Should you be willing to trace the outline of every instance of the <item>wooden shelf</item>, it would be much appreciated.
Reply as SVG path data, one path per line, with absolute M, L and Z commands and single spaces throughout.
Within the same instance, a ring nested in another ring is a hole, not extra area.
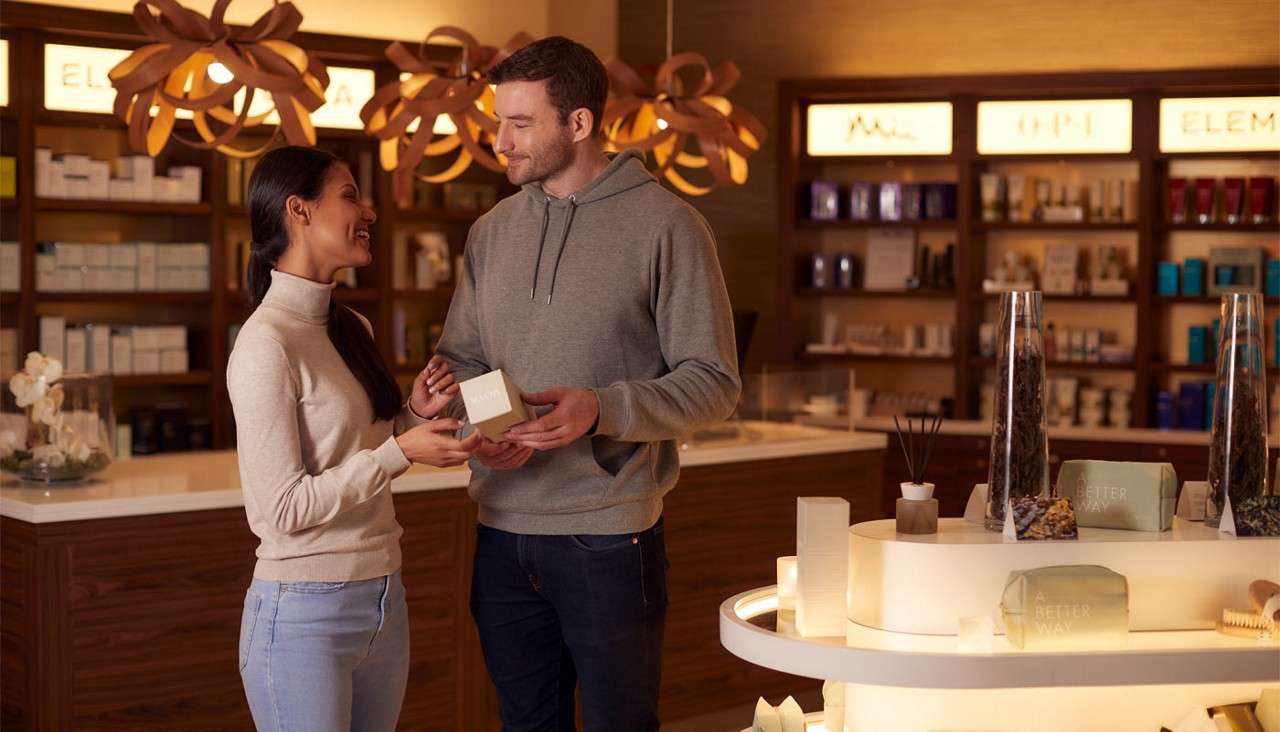
M 177 386 L 200 386 L 210 384 L 212 379 L 210 371 L 191 371 L 191 372 L 171 374 L 148 374 L 112 375 L 112 384 L 117 387 L 154 387 Z
M 35 302 L 105 304 L 121 303 L 152 304 L 185 303 L 204 303 L 212 301 L 213 295 L 211 291 L 191 292 L 160 292 L 145 291 L 141 292 L 36 292 Z
M 796 227 L 802 229 L 877 229 L 881 228 L 900 229 L 954 229 L 958 226 L 955 219 L 927 219 L 896 221 L 835 219 L 829 220 L 805 219 L 796 221 Z
M 1134 371 L 1135 365 L 1134 361 L 1120 363 L 1108 362 L 1048 361 L 1045 368 L 1050 371 L 1070 371 L 1074 370 L 1087 371 Z M 970 359 L 973 366 L 981 368 L 994 368 L 996 364 L 995 359 L 977 356 Z
M 1262 162 L 1280 162 L 1275 152 L 1207 152 L 1203 153 L 1166 153 L 1153 155 L 1156 160 L 1164 161 L 1187 160 L 1224 160 Z
M 1034 221 L 1030 222 L 977 222 L 973 225 L 976 230 L 992 232 L 1009 231 L 1138 231 L 1138 224 L 1134 222 L 1045 222 Z
M 0 211 L 8 211 L 17 210 L 18 206 L 17 200 L 14 198 L 0 198 Z
M 1175 363 L 1164 361 L 1153 361 L 1150 367 L 1153 372 L 1164 373 L 1195 373 L 1216 374 L 1216 363 L 1195 364 Z M 1273 365 L 1266 367 L 1266 372 L 1269 377 L 1274 377 L 1280 374 L 1280 368 Z
M 114 214 L 128 214 L 178 216 L 208 216 L 213 210 L 208 202 L 194 203 L 136 201 L 116 201 L 38 198 L 35 202 L 36 211 L 57 212 L 72 212 Z
M 432 221 L 445 222 L 473 222 L 485 213 L 484 211 L 474 211 L 440 208 L 414 208 L 398 209 L 392 211 L 395 220 L 417 222 L 428 222 Z
M 1159 225 L 1161 229 L 1168 232 L 1181 231 L 1226 232 L 1255 233 L 1280 233 L 1280 222 L 1274 221 L 1260 224 L 1248 222 L 1234 224 L 1220 223 L 1201 224 L 1197 223 L 1175 223 L 1165 222 Z
M 922 356 L 891 354 L 816 354 L 803 351 L 798 357 L 801 362 L 822 363 L 871 363 L 921 365 L 941 365 L 950 366 L 954 364 L 954 359 L 950 356 Z
M 796 291 L 797 295 L 802 297 L 821 298 L 825 297 L 838 298 L 854 298 L 879 299 L 883 298 L 900 299 L 930 299 L 951 300 L 955 298 L 955 290 L 940 290 L 926 289 L 895 291 L 871 291 L 860 289 L 840 289 L 836 288 L 826 289 L 802 288 Z
M 1182 295 L 1173 296 L 1157 295 L 1153 298 L 1156 303 L 1168 305 L 1177 304 L 1203 304 L 1218 305 L 1221 301 L 1221 296 L 1211 295 L 1192 296 Z
M 1043 294 L 1042 299 L 1046 302 L 1077 302 L 1087 304 L 1113 304 L 1136 303 L 1136 297 L 1132 295 L 1102 295 L 1080 294 L 1063 295 L 1059 294 Z M 974 293 L 974 300 L 980 300 L 997 301 L 1003 293 Z

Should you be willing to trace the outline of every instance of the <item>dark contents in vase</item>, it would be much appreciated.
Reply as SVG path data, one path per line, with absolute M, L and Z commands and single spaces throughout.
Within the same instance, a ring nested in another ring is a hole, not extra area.
M 1262 415 L 1262 408 L 1250 379 L 1238 379 L 1234 386 L 1234 398 L 1231 405 L 1231 426 L 1230 455 L 1224 454 L 1222 442 L 1226 440 L 1228 427 L 1224 422 L 1227 409 L 1214 409 L 1213 441 L 1210 448 L 1209 483 L 1209 501 L 1214 510 L 1210 514 L 1221 518 L 1225 505 L 1226 494 L 1230 493 L 1233 508 L 1238 508 L 1244 500 L 1263 495 L 1266 481 L 1266 428 Z M 1225 483 L 1229 475 L 1229 485 Z
M 1009 368 L 1013 368 L 1011 404 L 1005 404 L 1006 395 L 1003 389 L 997 393 L 997 407 L 994 427 L 988 517 L 1003 522 L 1005 515 L 1005 501 L 1020 497 L 1039 495 L 1043 489 L 1046 472 L 1043 389 L 1043 356 L 1037 349 L 1018 348 L 1011 363 L 1004 360 L 1000 366 L 997 383 L 1002 387 L 1010 382 Z

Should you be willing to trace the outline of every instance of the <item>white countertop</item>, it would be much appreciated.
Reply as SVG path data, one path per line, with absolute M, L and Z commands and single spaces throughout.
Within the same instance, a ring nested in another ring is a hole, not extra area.
M 1050 427 L 1048 433 L 1049 439 L 1170 445 L 1208 446 L 1211 434 L 1207 431 L 1177 430 L 1165 430 L 1144 428 L 1073 427 Z M 940 434 L 971 436 L 991 436 L 991 423 L 986 420 L 944 420 L 939 430 Z M 895 429 L 892 417 L 868 417 L 854 420 L 855 429 L 887 432 L 892 433 Z M 807 419 L 812 424 L 823 426 L 848 425 L 847 418 L 834 418 L 830 425 Z M 1280 433 L 1272 432 L 1268 438 L 1268 445 L 1273 448 L 1280 447 Z
M 243 506 L 235 451 L 218 451 L 134 458 L 115 462 L 88 483 L 64 487 L 26 487 L 7 475 L 0 485 L 0 515 L 31 523 L 47 523 L 126 516 L 159 514 Z M 715 440 L 681 449 L 681 465 L 687 467 L 885 448 L 887 436 L 877 433 L 847 433 L 786 424 L 745 422 L 739 439 Z M 394 494 L 466 487 L 471 473 L 466 467 L 440 469 L 416 464 L 391 484 Z

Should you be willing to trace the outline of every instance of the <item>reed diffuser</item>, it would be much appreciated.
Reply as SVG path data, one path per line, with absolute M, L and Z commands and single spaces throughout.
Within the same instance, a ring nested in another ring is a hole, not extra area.
M 942 421 L 942 417 L 920 418 L 920 430 L 918 435 L 911 417 L 907 417 L 908 426 L 905 435 L 896 416 L 894 420 L 899 444 L 905 460 L 910 480 L 900 483 L 902 497 L 897 500 L 895 508 L 897 531 L 904 534 L 932 534 L 937 532 L 938 502 L 932 496 L 935 485 L 925 480 L 928 466 Z

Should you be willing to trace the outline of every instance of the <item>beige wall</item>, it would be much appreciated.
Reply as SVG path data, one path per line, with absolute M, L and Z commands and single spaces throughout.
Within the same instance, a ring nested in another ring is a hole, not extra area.
M 418 41 L 429 29 L 443 25 L 454 25 L 468 31 L 484 44 L 500 45 L 516 32 L 524 31 L 536 37 L 559 33 L 580 39 L 603 57 L 614 54 L 616 46 L 616 3 L 612 0 L 522 0 L 419 0 L 413 3 L 401 0 L 293 0 L 304 17 L 302 29 L 306 31 L 354 36 Z M 270 0 L 233 0 L 226 15 L 232 23 L 249 24 L 270 7 Z M 33 0 L 40 3 L 129 13 L 134 5 L 133 0 Z M 202 11 L 212 7 L 212 0 L 179 0 L 183 4 Z
M 685 0 L 675 4 L 675 51 L 698 50 L 714 63 L 727 59 L 737 62 L 744 77 L 729 97 L 749 109 L 773 132 L 777 126 L 776 81 L 787 77 L 873 75 L 877 76 L 1250 66 L 1276 65 L 1280 60 L 1280 4 L 1273 0 L 891 0 L 797 0 Z M 693 203 L 709 217 L 718 237 L 731 295 L 736 306 L 763 310 L 750 361 L 755 366 L 772 350 L 775 319 L 773 302 L 776 211 L 776 140 L 772 139 L 751 161 L 750 181 L 741 189 L 715 192 Z M 660 0 L 619 0 L 619 53 L 631 64 L 658 63 L 663 59 L 665 3 Z

